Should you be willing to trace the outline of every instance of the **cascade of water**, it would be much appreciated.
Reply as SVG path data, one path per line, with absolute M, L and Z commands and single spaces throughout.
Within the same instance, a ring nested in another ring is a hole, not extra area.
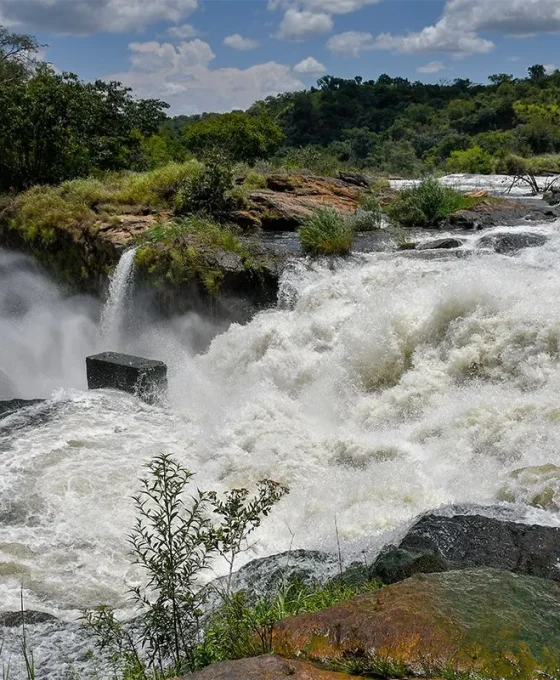
M 103 339 L 112 349 L 116 349 L 120 343 L 122 336 L 124 318 L 132 290 L 134 275 L 134 258 L 138 247 L 133 247 L 124 252 L 110 280 L 109 295 L 102 313 L 101 324 Z

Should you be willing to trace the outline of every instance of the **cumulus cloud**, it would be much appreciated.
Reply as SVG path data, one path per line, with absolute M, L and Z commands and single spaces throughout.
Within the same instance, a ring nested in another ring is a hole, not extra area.
M 226 37 L 223 42 L 225 45 L 239 51 L 248 51 L 257 48 L 260 44 L 258 40 L 248 39 L 250 38 L 245 38 L 239 34 L 234 34 Z
M 547 75 L 551 75 L 555 73 L 557 69 L 556 65 L 552 64 L 545 64 L 544 67 L 547 74 Z
M 87 34 L 99 31 L 104 31 L 116 33 L 141 29 L 160 21 L 178 23 L 186 18 L 196 10 L 198 5 L 197 0 L 38 0 L 0 0 L 0 23 L 12 27 L 22 27 L 51 31 L 56 33 Z
M 313 57 L 308 57 L 300 62 L 295 66 L 293 70 L 297 73 L 303 75 L 313 75 L 318 76 L 323 75 L 327 72 L 325 66 Z
M 278 30 L 276 37 L 283 39 L 295 41 L 304 41 L 310 38 L 330 32 L 333 27 L 333 20 L 331 15 L 323 12 L 313 12 L 306 10 L 299 10 L 295 8 L 289 8 L 286 12 Z
M 153 41 L 142 43 L 138 42 L 129 44 L 131 65 L 131 70 L 107 76 L 132 87 L 138 96 L 161 98 L 169 103 L 173 114 L 190 114 L 208 111 L 225 111 L 248 108 L 254 101 L 283 92 L 301 89 L 305 86 L 294 74 L 289 66 L 273 62 L 258 64 L 246 69 L 227 68 L 211 69 L 211 63 L 215 56 L 209 44 L 198 39 L 175 45 Z
M 560 0 L 447 0 L 442 17 L 438 22 L 419 31 L 404 35 L 382 34 L 378 36 L 372 49 L 383 49 L 406 54 L 412 54 L 438 51 L 450 53 L 457 57 L 490 52 L 495 46 L 493 42 L 479 35 L 485 32 L 495 32 L 510 36 L 519 37 L 541 33 L 560 33 Z
M 183 24 L 178 26 L 174 26 L 168 29 L 168 33 L 170 37 L 185 40 L 196 37 L 199 32 L 190 24 Z
M 327 48 L 336 55 L 358 57 L 362 51 L 375 49 L 372 34 L 367 32 L 348 31 L 336 35 L 329 39 L 327 43 Z
M 441 61 L 432 61 L 417 68 L 417 72 L 421 73 L 432 74 L 440 72 L 446 68 Z

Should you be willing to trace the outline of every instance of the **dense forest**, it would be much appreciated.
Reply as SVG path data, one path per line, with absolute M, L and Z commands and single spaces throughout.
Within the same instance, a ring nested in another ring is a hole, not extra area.
M 0 28 L 0 190 L 13 192 L 37 184 L 55 184 L 69 179 L 113 171 L 154 169 L 167 163 L 218 154 L 246 165 L 264 161 L 273 167 L 302 168 L 329 175 L 342 167 L 409 176 L 429 171 L 481 172 L 512 171 L 528 161 L 537 170 L 558 170 L 560 149 L 560 71 L 549 74 L 541 64 L 530 67 L 526 78 L 516 79 L 507 74 L 492 75 L 485 86 L 461 79 L 432 85 L 381 75 L 377 80 L 345 79 L 325 76 L 309 91 L 282 94 L 256 103 L 246 112 L 167 117 L 165 101 L 137 99 L 129 89 L 116 82 L 84 82 L 72 73 L 59 73 L 38 58 L 40 46 L 32 36 L 15 34 Z

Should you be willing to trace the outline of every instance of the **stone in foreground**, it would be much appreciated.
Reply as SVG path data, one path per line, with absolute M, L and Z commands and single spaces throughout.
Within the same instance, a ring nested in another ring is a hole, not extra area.
M 153 403 L 159 400 L 167 388 L 167 366 L 162 362 L 139 357 L 111 352 L 106 352 L 86 358 L 87 376 L 89 389 L 115 389 L 127 392 L 135 395 L 149 403 Z
M 185 676 L 184 680 L 190 679 L 195 680 L 284 680 L 287 676 L 293 680 L 351 680 L 355 677 L 344 673 L 332 672 L 318 669 L 311 665 L 297 661 L 285 660 L 271 654 L 259 657 L 225 662 L 211 666 L 193 675 Z
M 344 660 L 348 669 L 359 667 L 362 675 L 375 672 L 381 661 L 399 668 L 399 678 L 408 674 L 432 677 L 445 670 L 482 673 L 485 677 L 514 680 L 556 677 L 560 664 L 560 585 L 553 581 L 487 568 L 416 576 L 371 594 L 360 595 L 321 612 L 301 615 L 283 620 L 276 627 L 273 634 L 273 650 L 278 654 L 328 666 Z M 358 666 L 347 665 L 353 658 Z

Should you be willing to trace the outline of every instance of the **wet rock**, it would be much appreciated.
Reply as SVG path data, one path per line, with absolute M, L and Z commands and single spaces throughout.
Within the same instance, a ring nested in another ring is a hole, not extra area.
M 548 191 L 543 194 L 543 200 L 550 205 L 556 206 L 560 204 L 560 187 L 554 186 L 549 189 Z
M 23 408 L 37 404 L 42 403 L 42 400 L 33 400 L 13 399 L 6 401 L 0 401 L 0 419 L 6 417 Z
M 288 660 L 272 655 L 266 655 L 259 657 L 225 662 L 211 666 L 197 673 L 183 677 L 195 680 L 285 680 L 288 676 L 294 680 L 350 680 L 355 676 L 350 676 L 344 673 L 332 672 L 319 669 L 309 664 L 298 661 Z
M 262 228 L 262 223 L 259 217 L 248 211 L 240 210 L 238 211 L 234 211 L 228 215 L 229 220 L 240 227 L 244 232 L 255 232 Z
M 441 229 L 478 230 L 501 226 L 517 226 L 531 222 L 548 222 L 560 218 L 560 208 L 552 208 L 545 203 L 535 200 L 531 201 L 494 199 L 488 199 L 482 201 L 471 209 L 458 211 L 449 216 L 441 225 Z
M 23 612 L 23 620 L 26 625 L 34 625 L 58 620 L 53 615 L 43 612 L 30 610 Z M 17 627 L 22 625 L 22 611 L 9 611 L 0 613 L 0 627 L 10 628 Z
M 507 254 L 516 252 L 522 249 L 543 246 L 549 238 L 544 234 L 525 232 L 505 232 L 503 233 L 489 234 L 481 238 L 477 245 L 482 248 L 491 248 L 496 252 L 500 254 Z
M 477 515 L 458 515 L 450 517 L 429 514 L 422 517 L 409 531 L 397 547 L 389 547 L 378 557 L 371 570 L 371 576 L 382 579 L 386 583 L 392 583 L 416 573 L 484 567 L 490 567 L 560 581 L 560 528 L 523 524 Z
M 464 241 L 458 239 L 452 238 L 444 238 L 435 240 L 422 243 L 416 246 L 416 250 L 448 249 L 458 248 L 463 245 Z
M 251 561 L 233 575 L 232 584 L 232 591 L 245 590 L 255 596 L 267 596 L 277 591 L 279 586 L 287 579 L 297 579 L 307 584 L 316 584 L 324 582 L 335 575 L 339 568 L 337 558 L 332 554 L 319 551 L 295 550 Z
M 483 672 L 487 677 L 511 679 L 535 677 L 540 673 L 554 673 L 560 662 L 560 650 L 557 644 L 560 633 L 560 588 L 555 582 L 493 569 L 473 569 L 439 574 L 418 575 L 376 592 L 355 597 L 327 610 L 286 619 L 277 625 L 273 634 L 273 646 L 275 653 L 288 657 L 331 663 L 341 659 L 359 661 L 363 675 L 369 666 L 371 676 L 379 671 L 379 663 L 398 664 L 398 672 L 426 674 L 446 669 L 468 672 Z

